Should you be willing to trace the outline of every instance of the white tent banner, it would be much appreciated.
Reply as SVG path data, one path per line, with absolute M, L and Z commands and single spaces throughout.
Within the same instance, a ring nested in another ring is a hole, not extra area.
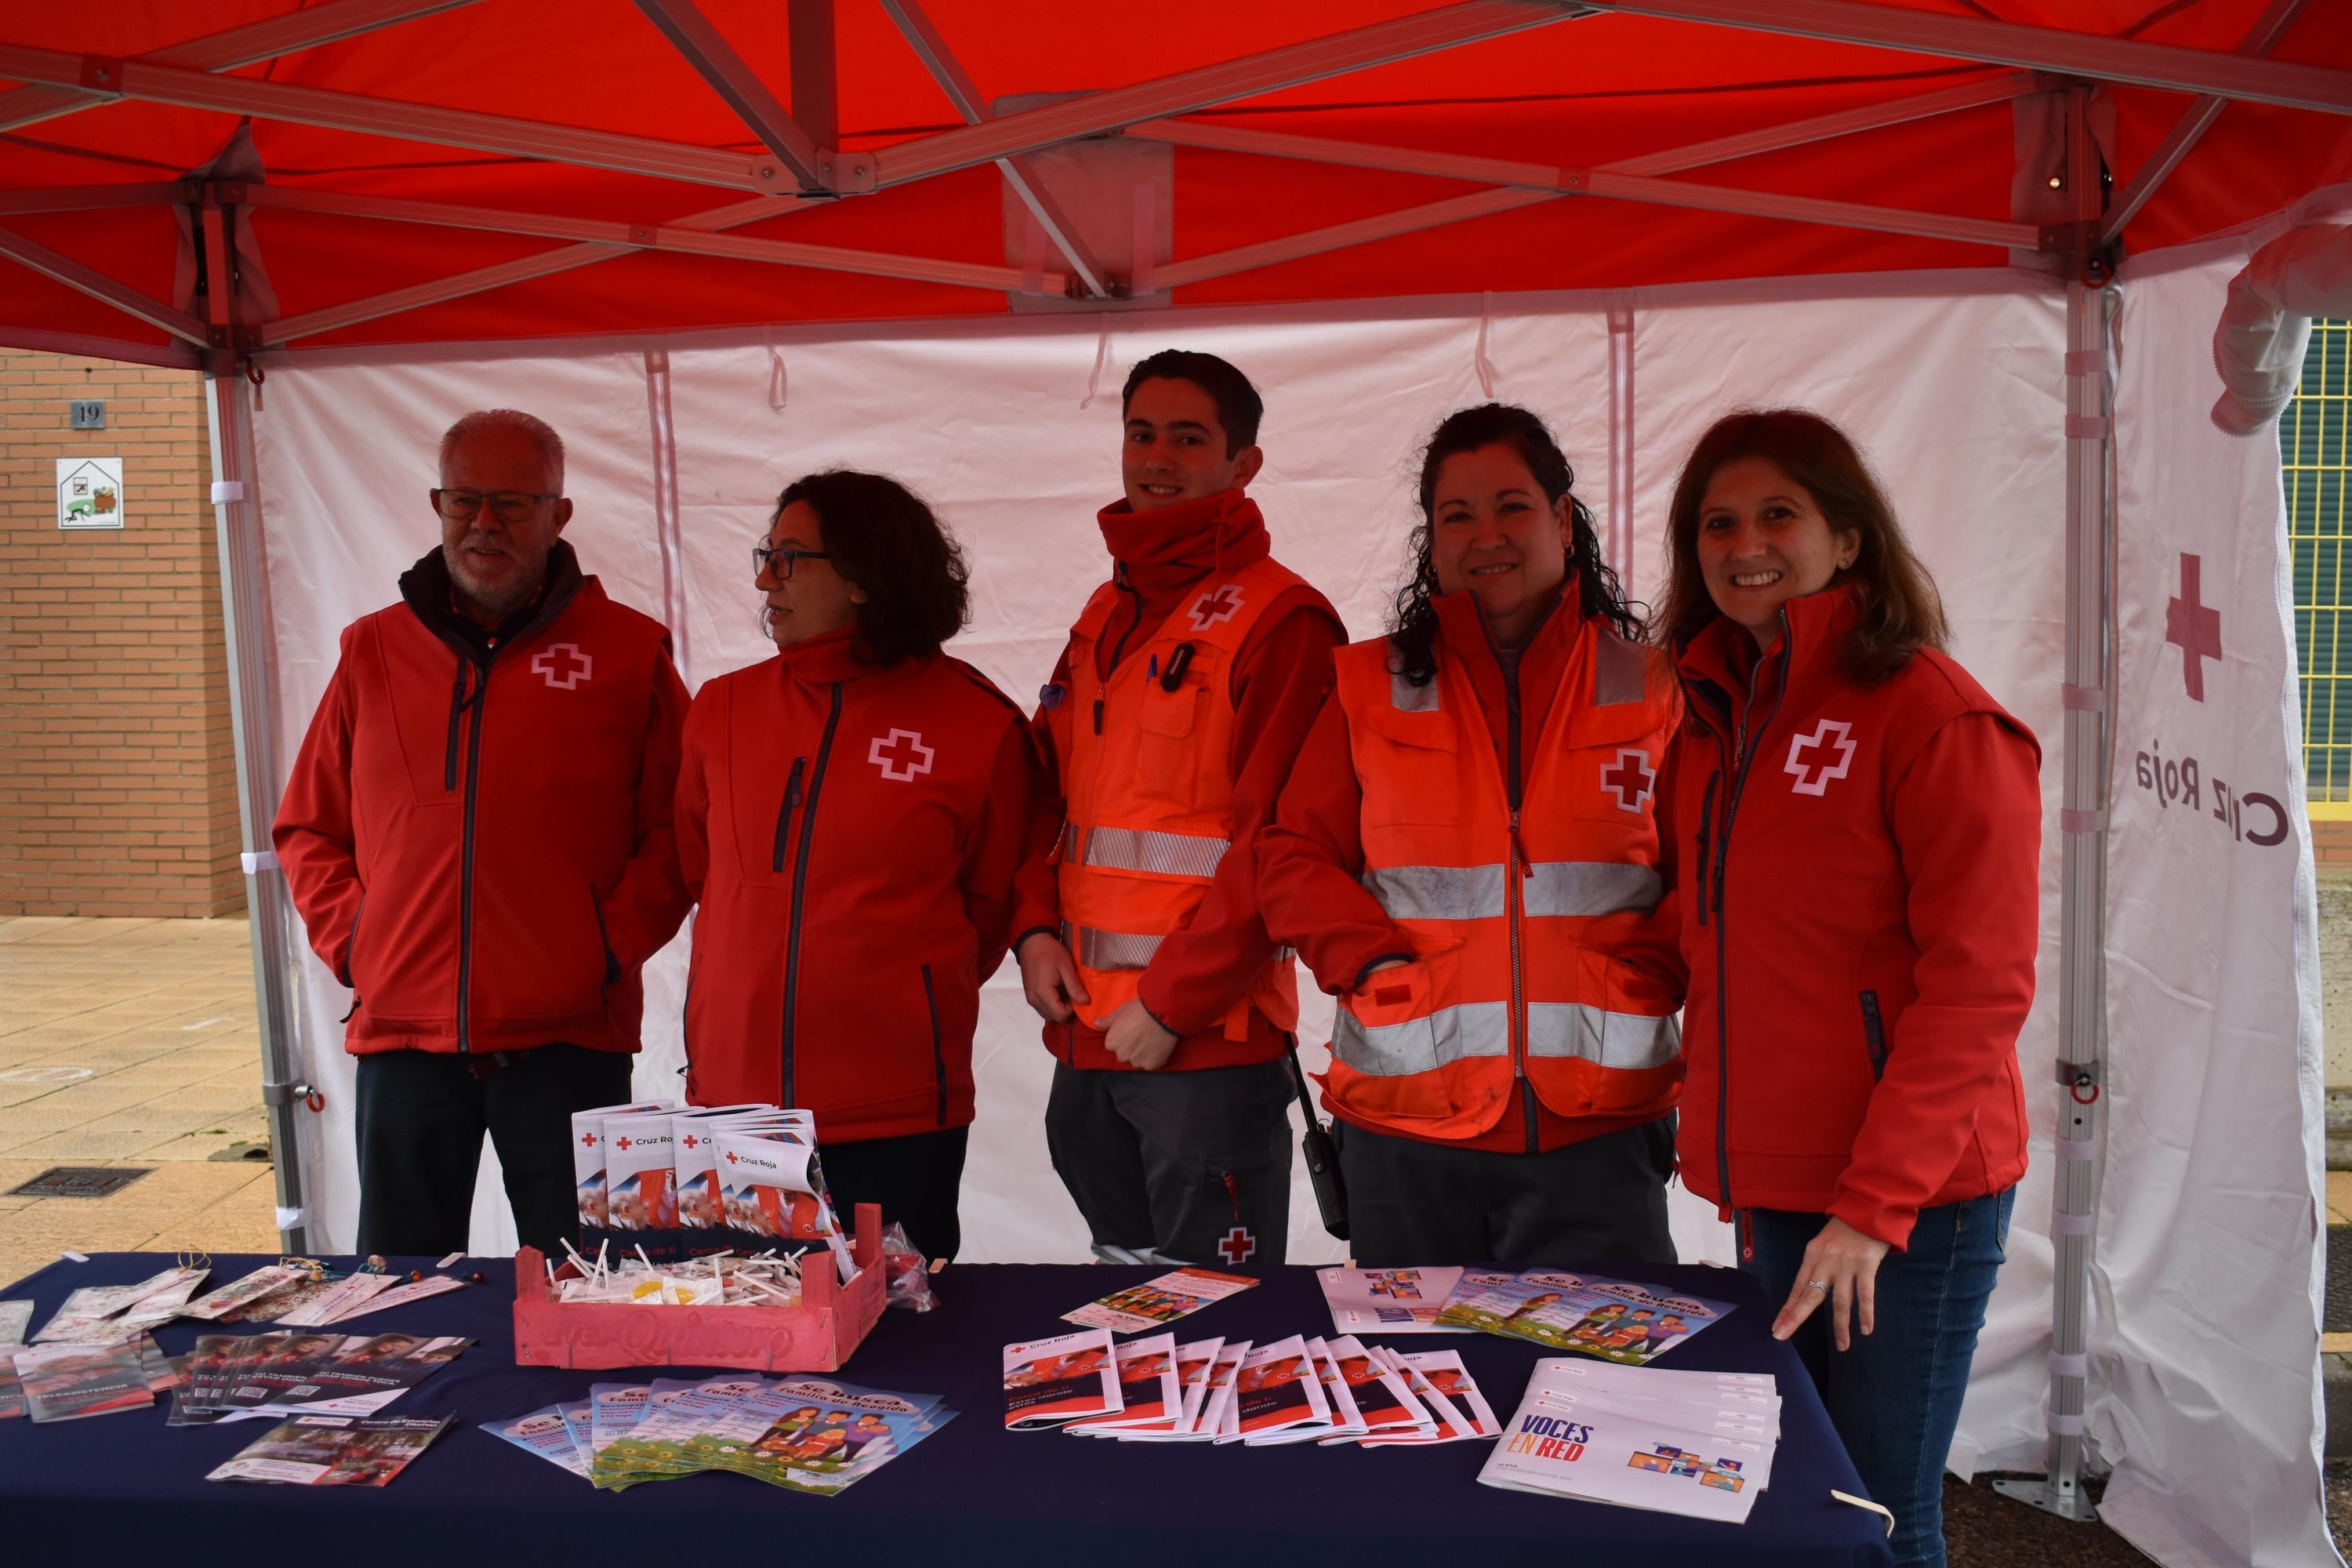
M 2273 431 L 2233 439 L 2210 425 L 2213 324 L 2247 247 L 2233 245 L 2199 264 L 2124 275 L 2117 369 L 2117 699 L 2108 865 L 2108 1111 L 2095 1235 L 2089 1432 L 2116 1472 L 2102 1507 L 2108 1522 L 2166 1563 L 2213 1567 L 2337 1562 L 2319 1510 L 2322 1417 L 2315 1366 L 2321 1297 L 2322 1059 L 2314 884 L 2303 777 L 2279 456 Z
M 1630 522 L 1629 584 L 1640 597 L 1658 591 L 1660 532 L 1677 464 L 1707 421 L 1738 405 L 1805 404 L 1841 422 L 1866 448 L 1947 596 L 1958 658 L 2044 742 L 2045 833 L 2041 995 L 2020 1044 L 2036 1132 L 1952 1468 L 2039 1468 L 2050 1316 L 2061 649 L 2065 475 L 2063 297 L 2030 275 L 1974 273 L 1453 302 L 1044 320 L 838 332 L 800 329 L 747 340 L 434 355 L 329 354 L 274 363 L 256 426 L 281 704 L 280 753 L 290 760 L 331 669 L 339 628 L 394 598 L 396 575 L 437 538 L 427 500 L 438 433 L 467 408 L 518 405 L 549 417 L 567 437 L 576 516 L 567 534 L 614 597 L 655 615 L 680 604 L 689 684 L 763 658 L 748 552 L 785 481 L 828 465 L 864 467 L 899 476 L 937 506 L 972 559 L 973 622 L 954 648 L 1028 706 L 1087 592 L 1108 570 L 1092 515 L 1118 493 L 1118 387 L 1127 364 L 1162 346 L 1208 348 L 1243 365 L 1266 395 L 1265 472 L 1254 485 L 1283 559 L 1325 589 L 1357 637 L 1376 634 L 1402 567 L 1420 441 L 1444 413 L 1488 395 L 1536 408 L 1561 437 L 1595 514 Z M 962 1203 L 967 1261 L 1078 1261 L 1087 1239 L 1037 1136 L 1051 1066 L 1009 965 L 985 989 L 974 1055 L 980 1098 Z M 2245 1513 L 2284 1519 L 2280 1472 L 2254 1470 L 2254 1458 L 2310 1447 L 2311 1320 L 2269 1305 L 2233 1318 L 2229 1354 L 2297 1382 L 2294 1409 L 2207 1390 L 2219 1410 L 2181 1413 L 2147 1357 L 2099 1405 L 2109 1459 L 2144 1444 L 2168 1489 L 2208 1428 L 2225 1449 L 2210 1487 L 2238 1486 Z M 2315 1177 L 2295 1158 L 2228 1175 L 2244 1200 L 2212 1234 L 2172 1230 L 2162 1204 L 2140 1210 L 2165 1279 L 2230 1269 L 2258 1295 L 2280 1278 L 2249 1256 L 2292 1257 L 2299 1310 Z M 305 1173 L 317 1246 L 348 1249 L 356 1220 L 350 1060 L 340 1048 L 347 994 L 305 951 L 299 1036 L 306 1070 L 328 1099 Z M 2315 1009 L 2316 972 L 2289 970 L 2275 983 L 2200 986 L 2199 1033 L 2165 1026 L 2131 1041 L 2138 1065 L 2110 1087 L 2121 1143 L 2138 1093 L 2171 1105 L 2165 1073 L 2206 1073 L 2219 1038 L 2295 1037 L 2295 997 Z M 2285 950 L 2290 900 L 2243 883 L 2244 895 L 2172 910 L 2183 951 L 2244 947 Z M 677 1093 L 685 935 L 650 964 L 639 1094 Z M 2192 1113 L 2183 1134 L 2221 1146 L 2250 1136 L 2229 1089 L 2294 1117 L 2300 1086 L 2287 1059 L 2263 1085 L 2205 1086 L 2210 1129 Z M 2281 651 L 2243 673 L 2268 694 L 2232 705 L 2234 744 L 2281 765 Z M 1707 1206 L 1677 1192 L 1674 1228 L 1685 1259 L 1728 1262 L 1727 1235 Z M 1291 1260 L 1328 1260 L 1344 1250 L 1321 1232 L 1301 1173 L 1293 1195 Z M 2242 484 L 2165 526 L 2227 537 L 2253 492 Z M 2144 388 L 2168 431 L 2203 426 L 2204 388 Z M 484 1253 L 512 1245 L 488 1156 L 473 1238 Z M 675 464 L 677 563 L 666 566 L 656 473 Z M 2271 583 L 2276 547 L 2260 529 L 2234 568 L 2236 581 Z M 1319 1068 L 1331 1005 L 1306 986 L 1308 1068 Z M 2186 343 L 2211 329 L 2203 295 L 2159 308 L 2186 312 L 2165 329 Z M 2231 475 L 2252 475 L 2251 442 L 2226 451 Z M 2103 1238 L 2124 1195 L 2108 1184 Z

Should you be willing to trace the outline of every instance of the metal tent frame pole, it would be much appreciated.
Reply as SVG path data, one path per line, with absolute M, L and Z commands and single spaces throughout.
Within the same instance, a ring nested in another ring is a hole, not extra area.
M 2105 1036 L 2105 984 L 2106 806 L 2115 687 L 2111 614 L 2116 523 L 2112 486 L 2111 289 L 2105 258 L 2086 249 L 2075 253 L 2067 287 L 2065 622 L 2062 832 L 2059 1083 L 2063 1088 L 2050 1227 L 2054 1250 L 2046 1476 L 2041 1479 L 1995 1481 L 1996 1491 L 2074 1521 L 2095 1521 L 2096 1510 L 2081 1488 L 2086 1454 L 2087 1335 L 2104 1109 Z M 2065 176 L 2081 233 L 2094 234 L 2102 215 L 2101 166 L 2086 121 L 2087 92 L 2078 88 L 2071 96 Z
M 207 371 L 207 407 L 231 721 L 235 739 L 240 829 L 263 1069 L 262 1090 L 268 1116 L 281 1246 L 294 1255 L 310 1251 L 302 1110 L 312 1090 L 301 1077 L 290 897 L 269 842 L 278 794 L 275 688 L 253 438 L 252 386 L 235 361 Z

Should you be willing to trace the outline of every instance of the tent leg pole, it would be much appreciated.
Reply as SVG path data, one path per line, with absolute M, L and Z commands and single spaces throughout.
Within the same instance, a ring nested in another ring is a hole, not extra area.
M 303 1106 L 310 1089 L 302 1080 L 297 1045 L 290 898 L 271 850 L 270 834 L 277 796 L 274 683 L 270 678 L 267 595 L 253 446 L 252 388 L 234 360 L 225 371 L 207 375 L 207 405 L 227 673 L 256 997 L 261 1046 L 263 1098 L 268 1110 L 281 1247 L 290 1255 L 309 1252 L 310 1222 L 305 1204 Z
M 2046 1477 L 2038 1480 L 1997 1481 L 1995 1490 L 2071 1520 L 2094 1521 L 2097 1510 L 2084 1491 L 2087 1333 L 2105 1091 L 2105 858 L 2110 729 L 2115 694 L 2110 616 L 2115 521 L 2111 478 L 2110 293 L 2103 269 L 2086 280 L 2089 258 L 2077 257 L 2068 283 L 2066 603 L 2059 1081 L 2062 1087 L 2051 1226 L 2054 1257 Z M 2099 184 L 2078 89 L 2074 108 L 2070 183 L 2094 203 Z

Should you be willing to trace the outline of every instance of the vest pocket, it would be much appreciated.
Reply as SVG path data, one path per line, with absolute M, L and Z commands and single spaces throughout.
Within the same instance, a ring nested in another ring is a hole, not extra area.
M 1201 762 L 1194 736 L 1201 702 L 1205 693 L 1197 684 L 1182 683 L 1172 692 L 1163 690 L 1156 680 L 1144 683 L 1137 736 L 1135 786 L 1145 796 L 1189 806 L 1195 802 Z

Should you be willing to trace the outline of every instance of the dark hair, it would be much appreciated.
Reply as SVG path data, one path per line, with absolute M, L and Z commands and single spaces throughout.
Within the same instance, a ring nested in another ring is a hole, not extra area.
M 1811 497 L 1834 535 L 1861 535 L 1856 560 L 1834 574 L 1832 584 L 1853 584 L 1861 616 L 1840 653 L 1848 674 L 1865 685 L 1894 676 L 1922 647 L 1945 647 L 1948 633 L 1937 590 L 1898 525 L 1892 506 L 1854 444 L 1835 425 L 1808 409 L 1741 409 L 1717 421 L 1699 438 L 1677 480 L 1669 516 L 1669 574 L 1658 634 L 1670 646 L 1679 646 L 1720 615 L 1705 581 L 1695 547 L 1700 510 L 1713 477 L 1726 465 L 1748 457 L 1769 460 Z
M 1263 398 L 1249 379 L 1235 366 L 1217 356 L 1191 351 L 1161 350 L 1137 363 L 1130 371 L 1122 391 L 1123 417 L 1138 387 L 1148 379 L 1186 380 L 1202 389 L 1213 402 L 1227 441 L 1226 455 L 1229 458 L 1256 442 L 1264 410 Z
M 1414 570 L 1393 597 L 1391 636 L 1392 667 L 1418 688 L 1434 678 L 1437 616 L 1432 601 L 1440 592 L 1432 557 L 1434 490 L 1442 464 L 1452 457 L 1500 444 L 1511 447 L 1523 460 L 1550 502 L 1568 498 L 1572 520 L 1572 544 L 1567 553 L 1567 568 L 1584 616 L 1602 622 L 1625 639 L 1638 641 L 1645 636 L 1643 617 L 1626 599 L 1617 576 L 1603 560 L 1591 511 L 1572 492 L 1574 470 L 1541 418 L 1521 406 L 1490 403 L 1455 411 L 1437 426 L 1423 449 L 1418 492 L 1421 518 L 1407 541 Z
M 829 564 L 835 573 L 865 592 L 867 601 L 856 606 L 858 655 L 881 666 L 935 652 L 968 621 L 968 568 L 957 542 L 921 500 L 889 477 L 837 468 L 803 477 L 785 488 L 778 499 L 770 526 L 794 502 L 806 502 L 817 514 Z

